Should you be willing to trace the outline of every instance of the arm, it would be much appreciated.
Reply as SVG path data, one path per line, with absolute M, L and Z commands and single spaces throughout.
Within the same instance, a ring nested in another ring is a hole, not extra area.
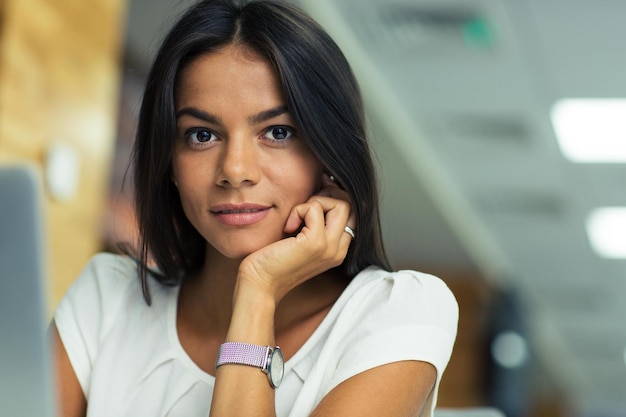
M 349 416 L 374 417 L 383 416 L 405 417 L 418 416 L 423 408 L 430 393 L 434 387 L 436 376 L 436 369 L 429 363 L 417 361 L 401 361 L 374 368 L 349 378 L 329 392 L 314 411 L 311 417 L 342 417 Z
M 326 197 L 315 196 L 307 203 L 296 207 L 289 218 L 285 229 L 287 233 L 294 233 L 303 221 L 305 225 L 297 236 L 284 239 L 252 254 L 243 261 L 240 267 L 233 299 L 233 311 L 226 341 L 243 342 L 259 345 L 274 345 L 274 318 L 276 307 L 282 298 L 292 289 L 309 279 L 342 263 L 352 238 L 343 230 L 348 221 L 351 206 L 345 201 Z M 274 392 L 264 374 L 257 369 L 248 366 L 229 365 L 218 368 L 216 380 L 210 416 L 275 416 Z
M 82 417 L 86 415 L 86 400 L 81 387 L 71 364 L 67 353 L 58 333 L 56 326 L 53 321 L 49 329 L 53 352 L 53 362 L 56 375 L 56 381 L 59 415 L 65 417 Z
M 210 415 L 211 417 L 236 416 L 275 416 L 274 399 L 274 390 L 270 385 L 266 375 L 258 369 L 243 365 L 225 365 L 217 369 Z M 234 308 L 226 341 L 233 341 L 250 343 L 263 346 L 268 345 L 274 346 L 273 321 L 275 307 L 271 299 L 256 297 L 252 291 L 240 290 L 235 297 Z

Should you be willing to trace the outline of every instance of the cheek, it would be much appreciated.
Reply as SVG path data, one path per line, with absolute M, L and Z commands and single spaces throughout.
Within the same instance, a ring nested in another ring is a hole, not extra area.
M 312 189 L 312 192 L 317 192 L 322 186 L 322 178 L 324 170 L 322 165 L 316 160 L 318 159 L 313 159 L 309 164 L 309 173 L 310 171 L 309 177 L 310 185 Z
M 322 170 L 317 165 L 313 165 L 300 170 L 298 175 L 291 174 L 289 178 L 289 191 L 294 196 L 298 196 L 299 202 L 304 202 L 313 195 L 321 188 L 322 182 Z
M 172 180 L 175 181 L 179 196 L 185 215 L 190 219 L 193 215 L 195 210 L 199 209 L 198 205 L 201 204 L 200 197 L 204 193 L 201 193 L 199 187 L 203 186 L 200 180 L 203 177 L 194 173 L 193 170 L 187 169 L 181 169 L 184 165 L 177 167 L 175 163 L 172 168 Z
M 194 195 L 183 187 L 179 186 L 178 188 L 180 201 L 184 213 L 187 218 L 193 223 L 194 213 L 194 207 L 196 206 L 191 198 Z
M 180 154 L 174 154 L 172 162 L 172 179 L 177 181 L 179 189 L 191 190 L 195 188 L 204 187 L 212 180 L 212 174 L 210 167 L 214 166 L 214 162 L 203 155 L 198 153 L 196 154 L 183 152 Z

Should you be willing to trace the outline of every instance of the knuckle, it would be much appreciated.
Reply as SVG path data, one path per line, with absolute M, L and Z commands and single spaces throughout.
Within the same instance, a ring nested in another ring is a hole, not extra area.
M 338 266 L 342 264 L 345 258 L 345 253 L 341 252 L 338 252 L 334 259 L 333 266 Z
M 337 206 L 341 211 L 345 213 L 349 213 L 351 210 L 351 206 L 349 202 L 345 200 L 340 200 L 337 204 Z
M 323 202 L 319 199 L 316 198 L 316 199 L 311 202 L 311 208 L 315 210 L 319 210 L 323 211 Z

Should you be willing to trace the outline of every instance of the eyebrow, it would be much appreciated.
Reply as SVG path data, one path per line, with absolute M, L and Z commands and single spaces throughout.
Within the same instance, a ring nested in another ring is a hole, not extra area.
M 215 115 L 193 107 L 186 107 L 176 112 L 176 118 L 178 119 L 184 115 L 188 115 L 201 120 L 214 124 L 222 124 L 221 118 Z M 252 125 L 258 124 L 288 112 L 287 105 L 282 105 L 275 108 L 263 111 L 257 114 L 249 116 L 247 119 L 249 124 Z
M 188 115 L 201 120 L 214 124 L 223 124 L 219 117 L 207 112 L 191 107 L 186 107 L 176 112 L 176 117 L 177 119 L 184 115 Z
M 260 112 L 260 113 L 248 117 L 248 124 L 253 125 L 258 124 L 266 121 L 283 114 L 288 112 L 287 106 L 283 105 L 275 108 Z

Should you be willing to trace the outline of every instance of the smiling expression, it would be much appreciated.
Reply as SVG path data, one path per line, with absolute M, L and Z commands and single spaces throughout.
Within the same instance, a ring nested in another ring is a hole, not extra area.
M 173 178 L 176 182 L 185 214 L 192 224 L 215 251 L 211 252 L 235 259 L 239 259 L 286 236 L 283 230 L 288 216 L 293 207 L 306 201 L 320 188 L 322 172 L 321 165 L 295 127 L 285 103 L 278 79 L 269 63 L 243 47 L 229 46 L 216 52 L 199 56 L 183 69 L 178 79 L 176 97 L 177 136 L 173 159 Z

